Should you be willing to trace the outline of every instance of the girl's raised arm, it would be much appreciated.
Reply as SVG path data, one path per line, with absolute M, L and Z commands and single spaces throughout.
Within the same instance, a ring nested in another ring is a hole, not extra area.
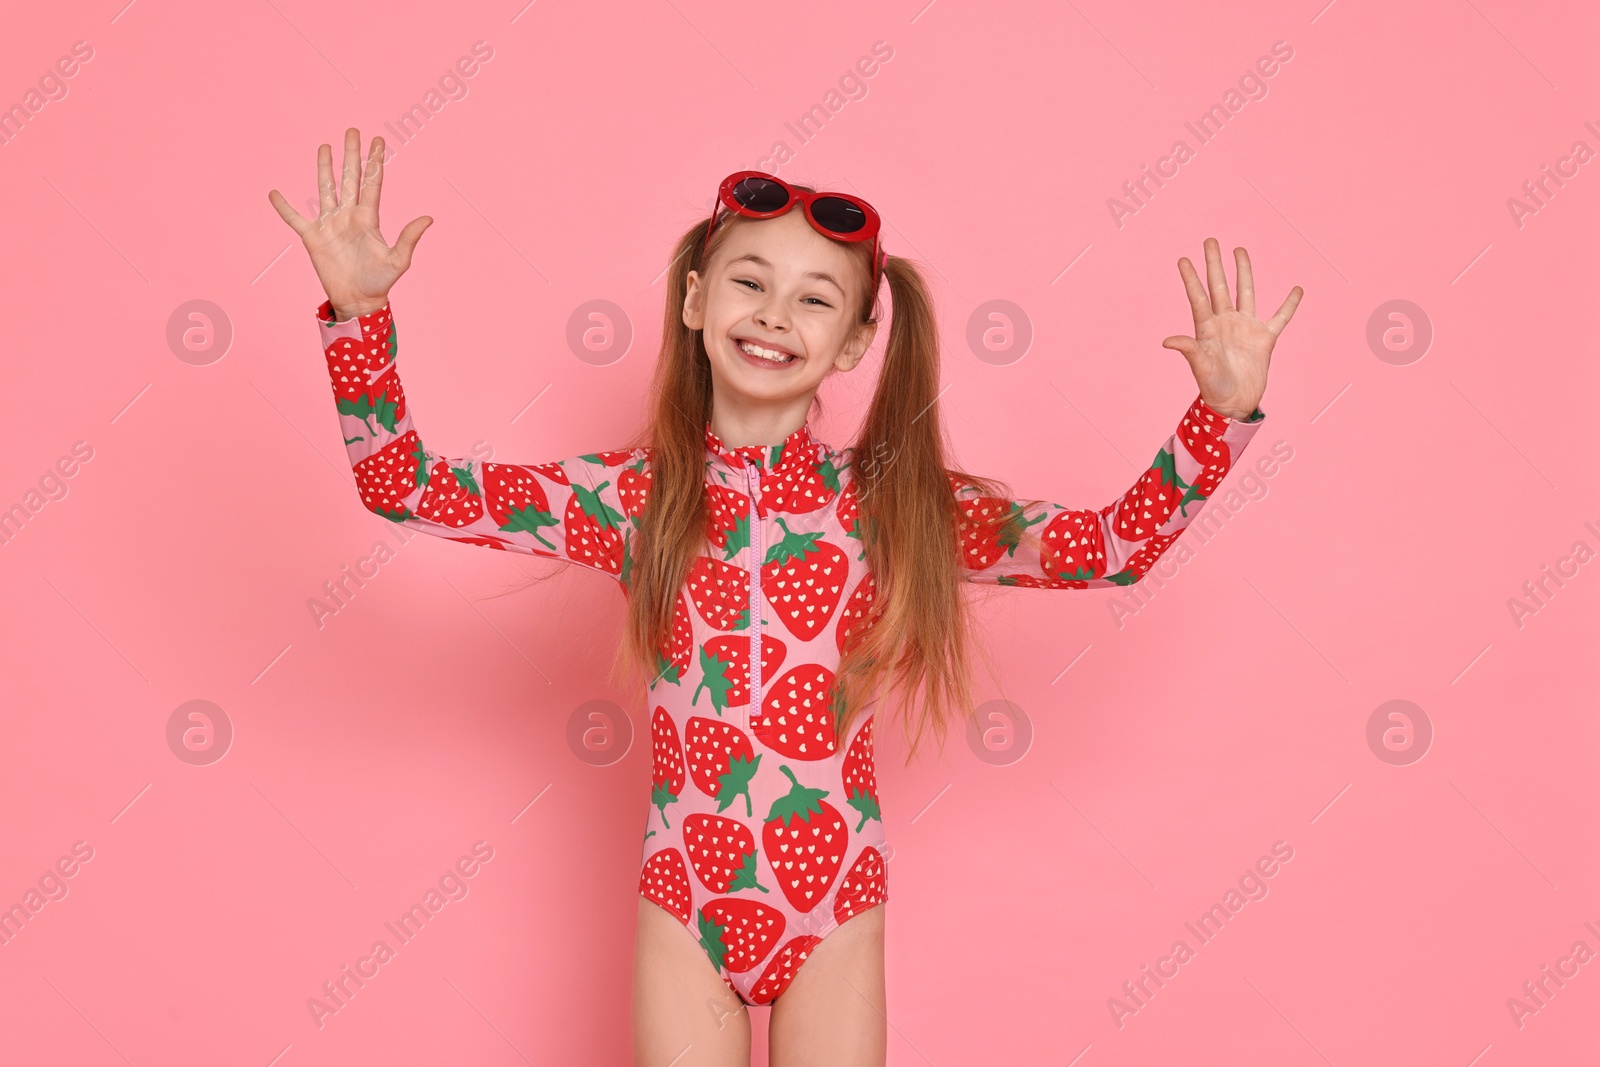
M 391 248 L 380 235 L 379 214 L 383 173 L 383 140 L 373 138 L 363 175 L 358 129 L 346 130 L 341 181 L 335 186 L 330 145 L 318 147 L 319 214 L 315 220 L 302 217 L 275 188 L 268 200 L 302 240 L 328 297 L 316 313 L 345 443 L 363 501 L 375 514 L 451 540 L 569 560 L 627 580 L 630 518 L 642 513 L 648 481 L 646 450 L 600 453 L 534 465 L 505 464 L 442 456 L 427 450 L 413 427 L 397 371 L 398 340 L 389 302 L 390 288 L 410 264 L 417 241 L 433 220 L 423 215 L 405 225 Z
M 1207 277 L 1203 282 L 1187 257 L 1177 263 L 1195 324 L 1195 336 L 1173 335 L 1162 344 L 1183 354 L 1201 391 L 1149 467 L 1120 499 L 1098 510 L 1072 510 L 1056 504 L 985 498 L 979 489 L 950 476 L 959 503 L 962 564 L 968 581 L 1062 589 L 1127 584 L 1138 581 L 1197 517 L 1266 418 L 1258 405 L 1265 389 L 1272 350 L 1303 296 L 1302 287 L 1294 286 L 1272 319 L 1258 319 L 1253 271 L 1245 248 L 1235 248 L 1238 289 L 1237 306 L 1229 290 L 1217 240 L 1209 237 L 1204 242 Z M 1225 522 L 1228 511 L 1212 513 Z
M 345 321 L 335 321 L 331 300 L 322 302 L 317 317 L 342 433 L 363 503 L 376 514 L 422 532 L 466 543 L 534 554 L 581 564 L 625 580 L 634 519 L 642 513 L 648 490 L 648 450 L 602 452 L 528 466 L 442 456 L 426 448 L 414 427 L 397 369 L 398 339 L 390 305 Z
M 1198 396 L 1148 468 L 1121 498 L 1099 509 L 1069 509 L 1058 504 L 983 497 L 978 489 L 951 477 L 961 511 L 960 529 L 963 572 L 967 580 L 978 583 L 1060 589 L 1077 589 L 1131 584 L 1139 580 L 1193 521 L 1266 419 L 1258 406 L 1248 421 L 1222 416 Z M 997 530 L 985 524 L 1006 515 L 1013 521 Z

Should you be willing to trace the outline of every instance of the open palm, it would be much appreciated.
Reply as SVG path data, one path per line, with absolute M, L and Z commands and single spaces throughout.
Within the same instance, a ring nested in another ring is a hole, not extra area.
M 1254 412 L 1265 390 L 1271 353 L 1279 335 L 1288 323 L 1304 292 L 1296 285 L 1270 320 L 1264 322 L 1256 317 L 1254 284 L 1248 253 L 1241 247 L 1235 249 L 1239 305 L 1234 308 L 1220 256 L 1220 246 L 1213 237 L 1204 241 L 1209 295 L 1186 256 L 1177 263 L 1193 311 L 1195 336 L 1178 335 L 1166 338 L 1162 345 L 1184 354 L 1199 387 L 1202 399 L 1218 412 L 1231 418 L 1246 419 Z
M 363 178 L 361 170 L 359 130 L 351 126 L 345 133 L 342 179 L 337 187 L 333 181 L 331 147 L 325 143 L 318 147 L 319 216 L 312 221 L 305 218 L 275 189 L 269 191 L 269 201 L 305 244 L 315 270 L 339 319 L 376 311 L 387 301 L 389 290 L 410 265 L 413 251 L 421 234 L 433 222 L 430 216 L 420 216 L 404 226 L 392 248 L 382 238 L 379 227 L 379 205 L 382 183 L 383 142 L 381 136 L 372 139 Z

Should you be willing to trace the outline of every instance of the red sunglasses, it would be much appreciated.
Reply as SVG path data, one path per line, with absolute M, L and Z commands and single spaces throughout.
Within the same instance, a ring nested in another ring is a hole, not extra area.
M 812 227 L 825 236 L 846 242 L 873 241 L 873 268 L 872 291 L 876 294 L 888 255 L 879 246 L 880 218 L 875 209 L 865 201 L 852 195 L 834 192 L 808 192 L 794 188 L 775 176 L 757 171 L 740 171 L 729 175 L 721 183 L 718 194 L 719 205 L 748 218 L 765 219 L 782 215 L 799 202 Z M 702 252 L 709 247 L 710 238 L 719 220 L 719 212 L 714 205 Z

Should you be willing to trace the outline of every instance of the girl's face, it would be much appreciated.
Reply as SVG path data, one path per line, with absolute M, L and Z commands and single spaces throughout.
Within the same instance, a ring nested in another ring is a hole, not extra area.
M 823 379 L 833 370 L 850 371 L 870 348 L 877 324 L 860 325 L 855 293 L 861 288 L 860 268 L 842 245 L 813 230 L 798 205 L 779 217 L 762 220 L 740 219 L 702 272 L 690 271 L 682 321 L 691 329 L 701 330 L 713 377 L 714 403 L 719 406 L 799 408 L 803 414 Z

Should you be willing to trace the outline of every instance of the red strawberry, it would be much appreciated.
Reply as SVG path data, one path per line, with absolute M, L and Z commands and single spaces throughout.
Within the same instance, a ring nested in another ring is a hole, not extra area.
M 821 540 L 823 532 L 799 533 L 789 531 L 782 517 L 776 519 L 785 536 L 767 551 L 762 567 L 762 588 L 784 626 L 800 640 L 811 640 L 822 632 L 841 600 L 849 568 L 846 554 L 835 545 Z
M 751 641 L 743 636 L 725 635 L 712 638 L 701 647 L 699 661 L 702 677 L 691 698 L 691 703 L 695 705 L 702 689 L 708 689 L 713 708 L 720 717 L 725 707 L 748 705 L 751 668 L 749 653 Z M 761 634 L 762 659 L 761 670 L 763 678 L 771 678 L 786 655 L 786 646 L 778 639 L 767 634 Z
M 657 652 L 656 671 L 649 684 L 652 690 L 658 680 L 664 679 L 674 684 L 679 684 L 690 663 L 694 647 L 692 622 L 684 596 L 681 590 L 677 595 L 668 647 Z
M 873 734 L 875 715 L 869 716 L 846 750 L 841 771 L 845 797 L 849 805 L 860 813 L 861 819 L 854 831 L 859 833 L 869 818 L 881 820 L 873 751 Z
M 662 906 L 687 926 L 691 919 L 692 895 L 684 859 L 678 849 L 667 847 L 647 858 L 642 870 L 639 891 L 642 895 Z
M 1158 452 L 1151 466 L 1124 495 L 1117 506 L 1113 528 L 1118 537 L 1128 541 L 1148 540 L 1166 521 L 1184 498 L 1184 491 L 1192 488 L 1177 475 L 1175 456 L 1164 448 Z
M 752 732 L 764 746 L 786 757 L 802 760 L 820 760 L 831 756 L 836 750 L 835 715 L 828 697 L 836 679 L 834 673 L 822 665 L 806 664 L 791 669 L 767 687 L 759 716 L 750 723 Z
M 361 496 L 368 509 L 392 521 L 403 522 L 413 515 L 403 502 L 419 487 L 427 484 L 429 476 L 425 462 L 427 457 L 417 432 L 409 430 L 379 451 L 357 463 L 353 469 Z
M 565 513 L 567 555 L 573 560 L 613 574 L 620 574 L 624 552 L 624 516 L 604 501 L 601 491 L 610 484 L 609 480 L 591 489 L 573 482 Z
M 814 935 L 800 935 L 787 942 L 775 955 L 761 978 L 752 988 L 750 999 L 754 1004 L 766 1004 L 771 1002 L 785 991 L 800 967 L 821 938 Z
M 1098 512 L 1091 510 L 1062 510 L 1053 517 L 1042 532 L 1041 565 L 1045 578 L 1085 581 L 1101 575 L 1106 565 Z M 1020 581 L 1006 584 L 1025 584 Z
M 780 771 L 792 781 L 791 791 L 775 800 L 763 826 L 763 850 L 785 896 L 798 911 L 809 912 L 822 900 L 842 864 L 849 838 L 847 826 L 837 810 L 823 799 L 828 791 L 800 785 L 790 767 L 780 765 Z
M 749 575 L 745 569 L 701 554 L 696 557 L 689 571 L 688 582 L 690 596 L 700 615 L 712 628 L 723 631 L 737 631 L 749 627 Z
M 787 923 L 781 911 L 749 898 L 716 898 L 699 908 L 698 921 L 701 944 L 717 969 L 737 973 L 752 969 L 764 959 L 782 934 Z
M 553 463 L 535 466 L 502 464 L 482 462 L 483 488 L 491 519 L 499 530 L 529 532 L 553 554 L 557 548 L 539 532 L 542 528 L 557 525 L 558 521 L 550 512 L 547 495 L 534 472 L 549 477 L 561 484 L 567 484 L 566 473 Z
M 1120 584 L 1129 584 L 1146 574 L 1154 563 L 1181 534 L 1181 530 L 1170 533 L 1157 535 L 1151 538 L 1136 552 L 1128 559 L 1122 571 L 1107 578 Z M 1133 576 L 1125 582 L 1124 576 Z
M 762 501 L 763 511 L 769 513 L 801 514 L 816 511 L 831 502 L 839 491 L 838 469 L 824 453 L 821 462 L 816 462 L 812 456 L 805 456 L 806 462 L 792 464 L 786 468 L 774 470 L 771 485 L 765 490 Z
M 1227 424 L 1201 400 L 1196 400 L 1180 423 L 1178 437 L 1191 457 L 1203 465 L 1203 470 L 1191 486 L 1180 504 L 1180 509 L 1195 499 L 1205 500 L 1212 494 L 1231 466 L 1231 450 L 1223 439 Z
M 881 855 L 876 848 L 867 845 L 840 885 L 834 903 L 834 915 L 836 920 L 841 923 L 870 907 L 886 900 L 886 868 Z
M 846 537 L 861 543 L 861 535 L 857 528 L 860 515 L 857 481 L 851 480 L 838 495 L 835 515 Z M 855 559 L 860 560 L 865 559 L 865 549 L 863 544 Z
M 749 784 L 762 758 L 754 753 L 750 740 L 742 731 L 728 723 L 701 717 L 691 717 L 687 723 L 685 742 L 690 777 L 703 793 L 718 800 L 718 812 L 726 810 L 739 795 L 744 796 L 747 815 L 753 814 L 749 792 Z
M 360 418 L 376 438 L 378 425 L 393 434 L 406 412 L 405 398 L 393 366 L 397 343 L 392 327 L 382 331 L 387 337 L 373 336 L 360 339 L 340 338 L 326 346 L 325 355 L 338 412 Z
M 971 570 L 980 571 L 989 567 L 1003 557 L 1013 556 L 1025 528 L 1046 519 L 1043 513 L 1030 520 L 1023 520 L 1023 509 L 1018 502 L 998 497 L 977 496 L 958 501 L 958 528 L 961 540 L 960 552 L 963 564 Z
M 682 833 L 689 862 L 702 884 L 714 893 L 723 894 L 743 889 L 754 888 L 764 892 L 770 891 L 757 880 L 758 861 L 754 838 L 749 828 L 741 822 L 715 815 L 697 813 L 689 816 L 684 821 Z
M 666 805 L 677 802 L 685 783 L 684 756 L 675 725 L 665 709 L 658 706 L 652 717 L 652 802 L 660 809 L 664 826 L 670 827 L 665 815 Z
M 647 504 L 653 476 L 650 466 L 648 455 L 637 462 L 624 468 L 618 475 L 618 495 L 623 507 L 624 514 L 629 518 L 636 518 L 642 515 Z
M 416 509 L 416 517 L 457 528 L 468 525 L 483 515 L 483 499 L 469 467 L 452 467 L 443 459 L 433 465 L 425 490 Z
M 723 551 L 724 559 L 732 560 L 750 544 L 750 499 L 747 495 L 727 486 L 712 484 L 707 486 L 707 501 L 709 536 L 711 543 Z
M 854 645 L 872 624 L 868 616 L 876 595 L 875 578 L 869 570 L 857 585 L 846 602 L 835 630 L 836 644 L 841 655 L 846 651 L 847 645 Z

